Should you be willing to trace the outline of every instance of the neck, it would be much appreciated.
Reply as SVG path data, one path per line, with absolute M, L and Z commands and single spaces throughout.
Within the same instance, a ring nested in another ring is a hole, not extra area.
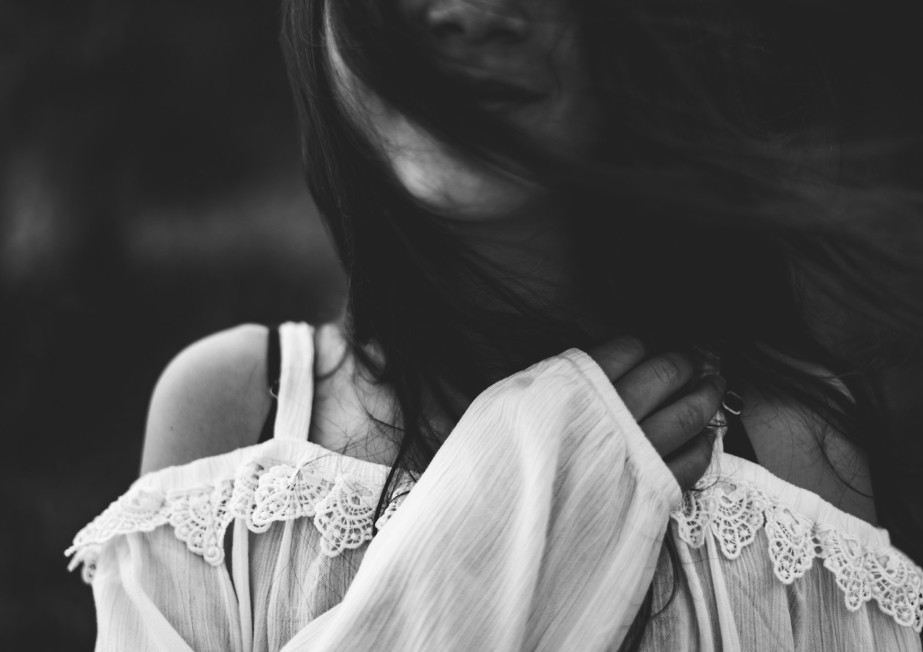
M 604 300 L 589 293 L 590 281 L 581 269 L 572 231 L 561 209 L 547 209 L 507 219 L 477 222 L 466 222 L 458 227 L 458 235 L 473 249 L 502 271 L 503 279 L 510 279 L 512 289 L 525 299 L 559 315 L 579 326 L 595 340 L 610 336 L 614 333 L 614 326 L 601 308 Z M 485 296 L 484 301 L 491 302 L 493 298 Z

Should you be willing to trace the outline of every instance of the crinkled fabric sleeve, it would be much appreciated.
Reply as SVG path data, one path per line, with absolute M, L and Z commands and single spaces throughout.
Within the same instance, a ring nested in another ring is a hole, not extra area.
M 602 370 L 589 356 L 575 348 L 497 383 L 474 401 L 393 518 L 373 540 L 344 601 L 308 625 L 287 644 L 285 651 L 446 650 L 608 650 L 619 646 L 639 608 L 652 578 L 670 512 L 682 498 L 676 481 L 638 427 Z

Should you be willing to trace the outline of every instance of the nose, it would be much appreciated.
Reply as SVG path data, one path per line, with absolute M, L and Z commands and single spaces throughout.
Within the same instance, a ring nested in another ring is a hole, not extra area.
M 425 16 L 426 26 L 437 46 L 450 53 L 461 54 L 467 48 L 498 44 L 509 45 L 526 40 L 530 31 L 530 23 L 516 0 L 434 0 L 426 7 Z

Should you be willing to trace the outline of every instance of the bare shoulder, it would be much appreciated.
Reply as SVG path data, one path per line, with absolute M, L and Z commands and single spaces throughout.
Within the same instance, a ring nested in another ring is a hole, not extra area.
M 795 485 L 813 492 L 840 509 L 874 524 L 876 520 L 870 473 L 866 456 L 860 448 L 839 434 L 828 431 L 824 437 L 817 434 L 825 429 L 820 419 L 768 400 L 757 401 L 746 407 L 742 416 L 755 451 L 761 464 L 775 475 Z
M 155 386 L 149 407 L 141 466 L 142 473 L 226 452 L 256 443 L 271 405 L 271 398 L 266 389 L 266 356 L 268 329 L 261 325 L 245 324 L 216 333 L 197 341 L 180 352 L 166 367 Z

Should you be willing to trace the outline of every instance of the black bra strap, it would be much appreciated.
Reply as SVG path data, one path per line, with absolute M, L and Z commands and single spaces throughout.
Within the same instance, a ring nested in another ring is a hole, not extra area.
M 269 330 L 267 349 L 267 386 L 272 399 L 271 406 L 257 443 L 265 442 L 273 437 L 278 403 L 278 395 L 281 372 L 281 349 L 280 334 L 278 326 L 271 326 Z
M 740 399 L 739 395 L 729 392 L 725 399 L 724 408 L 727 424 L 727 430 L 723 442 L 724 452 L 742 458 L 754 463 L 758 464 L 756 454 L 742 421 L 740 417 L 740 409 L 742 405 L 742 400 L 731 400 Z

